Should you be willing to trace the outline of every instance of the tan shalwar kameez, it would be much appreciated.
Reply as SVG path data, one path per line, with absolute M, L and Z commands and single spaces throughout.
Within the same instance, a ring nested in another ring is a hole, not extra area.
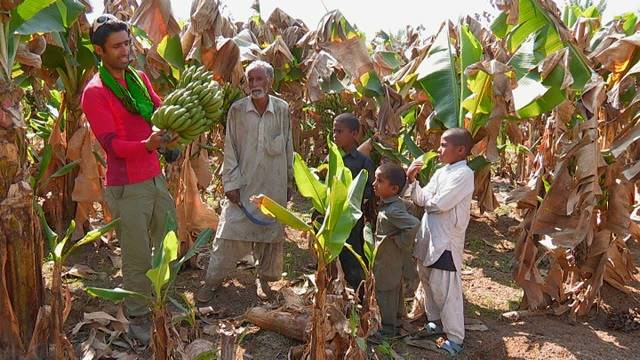
M 267 109 L 261 116 L 255 108 L 250 97 L 246 97 L 233 104 L 229 111 L 226 130 L 222 176 L 224 192 L 240 189 L 240 199 L 246 209 L 260 217 L 260 211 L 248 200 L 252 195 L 265 194 L 285 207 L 287 200 L 287 189 L 292 179 L 292 165 L 293 155 L 288 104 L 278 97 L 270 96 Z M 266 226 L 252 223 L 237 205 L 225 199 L 223 203 L 221 216 L 213 246 L 205 281 L 207 285 L 216 288 L 235 268 L 237 261 L 253 251 L 259 278 L 268 281 L 275 281 L 281 278 L 283 266 L 283 252 L 284 228 L 279 222 Z
M 398 323 L 399 308 L 403 305 L 402 287 L 403 267 L 407 264 L 404 260 L 412 252 L 415 237 L 420 221 L 408 212 L 404 203 L 397 195 L 383 200 L 377 216 L 376 229 L 376 242 L 378 249 L 374 265 L 374 273 L 376 281 L 376 297 L 381 313 L 382 323 L 387 331 L 394 331 Z

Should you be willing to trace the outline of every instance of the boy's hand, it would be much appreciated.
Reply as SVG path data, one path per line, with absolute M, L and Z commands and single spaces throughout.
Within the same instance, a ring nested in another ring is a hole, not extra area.
M 412 162 L 407 171 L 407 177 L 409 181 L 409 183 L 413 183 L 415 180 L 417 175 L 420 171 L 422 168 L 424 164 L 424 162 L 418 159 L 417 159 Z
M 240 201 L 240 193 L 239 189 L 235 189 L 225 193 L 225 196 L 233 203 L 237 205 L 239 205 Z

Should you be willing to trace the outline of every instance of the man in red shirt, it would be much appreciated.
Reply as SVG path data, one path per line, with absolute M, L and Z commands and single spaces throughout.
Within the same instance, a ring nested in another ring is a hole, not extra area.
M 102 15 L 95 20 L 90 36 L 96 53 L 102 61 L 99 71 L 85 87 L 82 98 L 82 108 L 97 139 L 107 154 L 107 164 L 105 197 L 112 213 L 121 220 L 117 233 L 122 252 L 122 274 L 125 289 L 151 295 L 151 285 L 145 273 L 151 268 L 152 247 L 157 247 L 164 237 L 165 217 L 175 215 L 175 204 L 168 191 L 166 181 L 162 174 L 157 150 L 166 144 L 163 132 L 153 131 L 150 122 L 151 114 L 162 102 L 154 91 L 146 75 L 130 67 L 130 34 L 127 24 L 110 15 Z M 150 310 L 142 301 L 133 300 L 124 301 L 128 315 L 133 318 L 131 328 L 133 335 L 144 341 L 148 341 L 150 328 L 147 315 Z

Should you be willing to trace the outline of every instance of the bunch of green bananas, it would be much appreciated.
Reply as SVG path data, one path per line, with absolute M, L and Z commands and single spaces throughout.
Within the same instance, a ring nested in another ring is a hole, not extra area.
M 179 135 L 182 143 L 188 143 L 212 127 L 223 115 L 223 105 L 224 101 L 223 94 L 217 82 L 212 80 L 212 74 L 201 66 L 189 66 L 184 71 L 176 89 L 165 98 L 162 106 L 155 111 L 151 119 L 152 123 L 159 129 L 165 129 L 173 131 Z
M 231 105 L 236 101 L 241 99 L 246 96 L 244 92 L 241 88 L 237 87 L 230 83 L 226 83 L 222 88 L 224 101 L 223 110 L 223 114 L 225 118 Z
M 322 123 L 327 131 L 331 131 L 333 124 L 333 119 L 338 115 L 347 112 L 353 112 L 354 108 L 352 104 L 342 98 L 340 94 L 336 93 L 329 93 L 331 94 L 326 94 L 324 98 L 312 104 L 308 109 L 319 115 L 322 120 Z

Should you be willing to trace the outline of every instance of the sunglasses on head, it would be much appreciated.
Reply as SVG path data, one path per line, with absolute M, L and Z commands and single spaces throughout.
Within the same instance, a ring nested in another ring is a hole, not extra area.
M 114 16 L 110 14 L 104 14 L 95 19 L 92 26 L 92 33 L 95 33 L 101 26 L 106 24 L 120 21 L 119 19 Z

